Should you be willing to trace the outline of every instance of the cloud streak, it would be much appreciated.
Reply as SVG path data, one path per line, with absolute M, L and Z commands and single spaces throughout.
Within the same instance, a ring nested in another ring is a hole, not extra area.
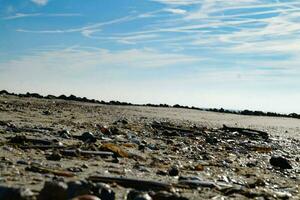
M 44 6 L 48 4 L 49 0 L 32 0 L 30 1 L 40 6 Z
M 15 60 L 11 60 L 0 64 L 0 68 L 5 69 L 17 68 L 21 70 L 28 68 L 37 68 L 58 71 L 64 70 L 65 72 L 86 70 L 92 68 L 99 68 L 114 67 L 118 68 L 122 67 L 137 68 L 162 68 L 177 65 L 186 65 L 184 64 L 199 62 L 201 58 L 181 54 L 177 54 L 158 52 L 151 49 L 131 49 L 120 51 L 111 51 L 106 49 L 92 48 L 87 48 L 71 47 L 69 48 L 34 52 L 34 54 L 23 56 Z
M 81 14 L 77 13 L 16 13 L 15 15 L 4 17 L 1 19 L 8 20 L 12 20 L 21 18 L 36 17 L 69 17 L 82 16 Z

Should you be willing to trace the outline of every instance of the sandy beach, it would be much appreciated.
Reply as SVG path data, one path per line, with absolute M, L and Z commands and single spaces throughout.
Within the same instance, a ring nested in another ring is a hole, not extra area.
M 151 187 L 139 189 L 136 185 L 125 186 L 121 180 L 101 181 L 107 183 L 108 190 L 114 192 L 116 199 L 131 199 L 127 196 L 134 189 L 142 195 L 146 194 L 153 199 L 167 199 L 168 194 L 173 199 L 246 199 L 250 198 L 267 199 L 299 199 L 299 157 L 300 119 L 236 115 L 177 108 L 159 108 L 139 106 L 120 106 L 85 103 L 72 101 L 40 99 L 7 95 L 1 95 L 0 100 L 0 122 L 1 140 L 0 156 L 2 160 L 1 165 L 1 185 L 14 187 L 29 188 L 32 192 L 31 196 L 18 199 L 46 199 L 40 192 L 43 187 L 46 191 L 45 181 L 52 182 L 62 181 L 70 187 L 70 182 L 75 181 L 89 180 L 90 176 L 123 177 L 132 178 L 136 181 L 146 180 L 159 181 L 173 186 L 171 190 L 159 189 L 166 194 L 161 194 Z M 280 169 L 284 166 L 270 164 L 270 159 L 275 156 L 284 156 L 293 169 Z M 101 151 L 115 153 L 113 157 L 104 157 L 91 154 L 85 155 L 84 151 L 96 152 Z M 79 155 L 65 155 L 66 149 L 82 153 Z M 186 181 L 187 177 L 198 177 L 200 181 Z M 239 130 L 222 128 L 224 124 L 229 127 L 242 128 Z M 22 141 L 14 137 L 21 136 Z M 88 131 L 90 135 L 82 136 Z M 260 132 L 268 134 L 267 138 Z M 97 195 L 93 192 L 86 193 Z

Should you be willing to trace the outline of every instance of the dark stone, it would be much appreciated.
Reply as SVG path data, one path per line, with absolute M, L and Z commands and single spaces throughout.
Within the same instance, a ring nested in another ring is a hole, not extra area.
M 100 198 L 102 200 L 115 200 L 115 193 L 111 188 L 109 185 L 102 183 L 97 183 L 94 187 L 94 194 Z
M 49 160 L 57 161 L 61 160 L 62 156 L 61 154 L 57 152 L 53 152 L 53 153 L 46 157 L 48 161 Z
M 68 192 L 68 197 L 71 198 L 82 195 L 91 194 L 92 194 L 91 189 L 92 188 L 90 183 L 82 180 L 83 181 L 73 181 L 68 183 L 68 189 L 67 194 Z
M 127 200 L 152 200 L 152 198 L 148 193 L 135 190 L 131 190 L 128 194 L 127 196 Z
M 218 143 L 218 139 L 215 137 L 206 137 L 205 142 L 206 140 L 206 143 L 212 144 L 210 145 L 217 144 Z
M 83 169 L 79 167 L 71 167 L 67 168 L 68 171 L 77 173 L 78 172 L 83 172 Z
M 50 112 L 52 111 L 47 110 L 43 111 L 43 114 L 46 115 L 50 115 L 52 113 Z
M 23 160 L 17 160 L 16 163 L 22 165 L 28 165 L 29 163 L 27 161 Z
M 272 156 L 270 160 L 269 161 L 272 166 L 281 168 L 282 169 L 292 169 L 292 167 L 287 159 L 280 156 Z
M 0 199 L 7 200 L 28 200 L 33 199 L 33 194 L 30 189 L 24 188 L 13 188 L 4 186 L 0 186 Z
M 159 170 L 155 173 L 158 175 L 165 176 L 169 174 L 165 171 L 163 170 Z
M 52 199 L 59 200 L 63 200 L 68 199 L 68 192 L 67 194 L 68 187 L 66 183 L 59 181 L 46 181 L 43 188 L 40 192 L 38 197 L 36 198 L 39 200 L 54 200 Z
M 62 130 L 58 132 L 58 135 L 63 138 L 65 139 L 69 139 L 71 136 L 70 132 L 67 130 Z
M 89 132 L 84 132 L 80 137 L 79 139 L 85 142 L 96 142 L 97 139 L 96 138 L 93 133 Z
M 93 195 L 80 195 L 82 196 L 77 196 L 77 197 L 70 199 L 73 200 L 103 200 L 101 199 L 100 199 L 97 197 Z
M 172 176 L 178 176 L 179 174 L 179 169 L 176 167 L 174 166 L 170 168 L 168 172 L 169 175 Z
M 166 130 L 161 133 L 165 136 L 170 136 L 168 137 L 175 136 L 181 136 L 181 134 L 175 131 L 170 131 Z

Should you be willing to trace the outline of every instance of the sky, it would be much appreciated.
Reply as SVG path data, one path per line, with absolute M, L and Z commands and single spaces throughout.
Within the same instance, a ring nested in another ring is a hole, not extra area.
M 0 0 L 0 88 L 19 93 L 36 92 L 44 95 L 51 94 L 58 95 L 62 94 L 93 98 L 106 101 L 115 100 L 137 103 L 157 103 L 178 104 L 205 108 L 246 109 L 287 113 L 300 112 L 300 0 L 121 0 Z

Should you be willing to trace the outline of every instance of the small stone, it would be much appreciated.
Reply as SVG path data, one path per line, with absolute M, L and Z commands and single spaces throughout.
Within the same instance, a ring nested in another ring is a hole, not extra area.
M 280 156 L 272 156 L 270 160 L 271 161 L 269 161 L 272 166 L 281 168 L 282 169 L 292 169 L 292 167 L 287 159 Z
M 81 135 L 80 139 L 83 141 L 88 142 L 96 142 L 96 138 L 93 133 L 89 132 L 85 132 Z
M 136 190 L 132 190 L 128 193 L 127 198 L 127 200 L 152 200 L 152 198 L 149 194 L 145 192 L 141 192 Z
M 174 166 L 170 168 L 168 172 L 169 175 L 172 176 L 178 176 L 179 174 L 179 169 L 175 166 Z
M 102 200 L 115 200 L 115 193 L 111 188 L 109 185 L 103 183 L 99 183 L 94 186 L 94 187 L 97 191 L 93 193 L 96 195 Z
M 83 172 L 83 169 L 79 167 L 71 167 L 67 168 L 68 171 L 77 173 L 78 172 Z
M 13 188 L 4 186 L 0 186 L 0 199 L 7 200 L 25 200 L 32 199 L 33 195 L 32 191 L 30 189 L 26 188 Z
M 89 195 L 81 195 L 83 196 L 78 196 L 74 198 L 70 199 L 73 200 L 101 200 L 103 199 L 99 199 L 97 196 Z
M 100 130 L 103 134 L 107 135 L 111 135 L 112 134 L 110 130 L 105 126 L 100 126 Z
M 88 169 L 89 168 L 88 164 L 83 164 L 81 167 L 85 169 Z
M 159 170 L 155 173 L 158 175 L 165 176 L 169 174 L 165 171 L 163 170 Z
M 16 164 L 24 165 L 28 165 L 29 163 L 27 161 L 23 160 L 18 160 L 17 159 Z
M 266 185 L 264 181 L 265 180 L 259 179 L 255 179 L 257 180 L 253 180 L 249 181 L 247 185 L 251 188 L 253 188 L 261 186 L 265 186 Z
M 58 181 L 49 181 L 45 182 L 44 186 L 39 195 L 37 199 L 40 200 L 54 200 L 52 199 L 59 200 L 63 200 L 68 199 L 68 192 L 67 194 L 68 187 L 66 183 Z
M 70 131 L 66 130 L 63 130 L 58 132 L 59 136 L 65 139 L 69 139 L 71 136 Z
M 218 139 L 215 137 L 206 137 L 205 142 L 210 144 L 213 145 L 218 143 Z
M 255 167 L 259 164 L 258 163 L 257 161 L 250 161 L 246 163 L 246 166 L 250 168 Z
M 43 114 L 46 115 L 50 115 L 52 113 L 50 112 L 52 111 L 47 110 L 43 111 Z
M 49 160 L 57 161 L 61 160 L 62 156 L 61 154 L 57 152 L 53 152 L 53 153 L 46 157 L 48 161 Z
M 68 198 L 72 198 L 77 196 L 91 194 L 91 186 L 87 181 L 81 180 L 83 181 L 76 181 L 68 182 Z

